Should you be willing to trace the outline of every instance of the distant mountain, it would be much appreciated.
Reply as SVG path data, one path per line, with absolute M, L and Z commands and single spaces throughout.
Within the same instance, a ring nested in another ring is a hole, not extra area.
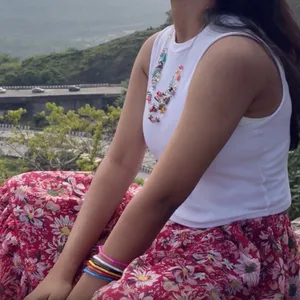
M 155 28 L 150 30 L 138 31 L 132 34 L 83 50 L 70 49 L 64 52 L 35 56 L 27 58 L 21 61 L 0 53 L 0 86 L 5 86 L 10 85 L 14 86 L 23 85 L 48 85 L 67 84 L 90 83 L 118 83 L 129 78 L 133 63 L 140 48 L 146 39 L 162 28 Z
M 158 25 L 151 29 L 138 31 L 132 34 L 112 40 L 103 44 L 82 50 L 78 50 L 73 48 L 65 51 L 59 51 L 46 55 L 31 56 L 21 61 L 12 57 L 5 55 L 1 55 L 2 49 L 6 46 L 1 43 L 2 33 L 6 30 L 0 26 L 0 86 L 13 85 L 44 85 L 91 83 L 118 83 L 129 78 L 133 62 L 141 46 L 146 39 L 155 32 L 161 29 Z M 52 31 L 56 24 L 51 21 L 51 26 L 42 28 L 34 28 L 38 38 L 34 39 L 37 46 L 33 49 L 33 45 L 25 49 L 39 52 L 42 48 L 44 53 L 54 52 L 52 46 L 63 45 L 64 39 L 60 40 L 62 44 L 56 43 L 51 44 L 54 37 L 62 37 L 67 32 L 70 39 L 66 39 L 66 42 L 74 41 L 71 33 L 75 31 L 75 35 L 84 31 L 78 27 L 71 27 L 66 25 L 59 30 L 59 25 L 56 31 Z M 110 4 L 122 1 L 115 11 L 111 10 L 110 16 L 115 15 L 116 21 L 112 19 L 102 17 L 101 22 L 108 22 L 110 27 L 122 32 L 122 28 L 130 30 L 124 25 L 120 25 L 120 20 L 126 20 L 127 24 L 134 24 L 126 17 L 120 16 L 123 9 L 125 15 L 130 15 L 127 9 L 131 8 L 121 3 L 129 2 L 138 4 L 143 3 L 145 11 L 141 12 L 141 15 L 151 14 L 150 4 L 145 4 L 145 0 L 108 0 Z M 147 17 L 137 26 L 147 27 L 157 19 L 149 17 L 149 22 Z M 161 16 L 160 25 L 166 21 L 166 17 L 163 11 L 168 10 L 168 5 L 166 5 L 166 9 L 162 9 L 162 13 L 154 16 Z M 19 28 L 9 28 L 9 32 L 17 31 L 29 32 L 29 28 Z M 65 17 L 60 19 L 61 22 L 73 19 L 67 13 Z M 155 3 L 160 2 L 166 4 L 167 0 L 152 0 L 148 2 Z M 77 1 L 79 0 L 51 0 L 55 2 Z M 44 36 L 39 34 L 47 31 L 52 33 Z M 15 48 L 24 53 L 23 48 Z M 91 28 L 90 31 L 86 31 L 86 38 L 89 32 L 93 32 Z M 98 28 L 96 25 L 96 31 L 103 32 Z M 296 15 L 300 16 L 300 10 L 298 10 Z M 101 0 L 85 0 L 88 1 L 97 1 L 101 2 Z M 134 9 L 141 8 L 137 4 Z M 29 2 L 39 0 L 25 0 Z M 21 1 L 19 0 L 6 0 L 9 1 Z M 76 19 L 71 22 L 76 23 Z M 29 35 L 31 41 L 33 37 Z M 44 24 L 41 19 L 40 17 L 40 22 Z M 40 6 L 34 6 L 35 9 Z M 55 19 L 59 19 L 57 15 Z
M 60 51 L 70 48 L 77 48 L 82 49 L 99 44 L 133 31 L 145 29 L 151 26 L 157 26 L 163 23 L 165 19 L 165 13 L 169 8 L 169 0 L 59 0 L 0 0 L 0 53 L 7 53 L 14 56 L 25 57 L 34 55 Z

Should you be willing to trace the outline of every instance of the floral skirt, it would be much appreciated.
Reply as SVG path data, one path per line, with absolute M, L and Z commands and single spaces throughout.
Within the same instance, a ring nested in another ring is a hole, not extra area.
M 300 299 L 300 252 L 288 217 L 285 213 L 267 217 L 237 222 L 229 225 L 203 230 L 188 228 L 171 222 L 167 223 L 145 254 L 133 261 L 125 271 L 121 280 L 111 283 L 94 294 L 93 300 L 136 299 L 152 300 L 163 299 L 187 300 L 198 299 L 258 299 Z M 33 172 L 14 177 L 6 182 L 0 189 L 0 300 L 21 300 L 38 285 L 54 264 L 63 248 L 83 201 L 83 197 L 92 179 L 92 175 L 78 172 Z M 99 239 L 107 237 L 128 203 L 140 188 L 133 183 L 126 193 L 121 204 Z

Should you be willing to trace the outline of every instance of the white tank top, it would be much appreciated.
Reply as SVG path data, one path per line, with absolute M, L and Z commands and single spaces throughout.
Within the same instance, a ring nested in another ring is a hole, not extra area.
M 283 97 L 279 108 L 270 116 L 258 119 L 243 118 L 227 143 L 209 167 L 193 191 L 185 201 L 176 211 L 170 219 L 175 222 L 192 228 L 208 228 L 228 224 L 235 221 L 260 217 L 280 213 L 288 209 L 291 203 L 287 164 L 290 138 L 291 99 L 288 86 L 283 68 L 276 57 L 270 53 L 277 65 L 281 78 L 283 89 Z M 170 26 L 159 33 L 153 46 L 149 74 L 149 89 L 151 84 L 151 75 L 157 64 L 162 49 L 168 46 L 168 57 L 162 73 L 161 79 L 157 86 L 157 91 L 166 91 L 172 77 L 180 64 L 184 64 L 184 73 L 175 97 L 171 99 L 166 112 L 161 118 L 160 123 L 153 123 L 148 120 L 149 110 L 149 105 L 146 101 L 143 124 L 144 135 L 147 146 L 154 156 L 159 160 L 177 126 L 182 113 L 189 86 L 197 64 L 209 47 L 221 38 L 232 35 L 249 35 L 244 32 L 230 31 L 232 32 L 219 31 L 208 25 L 195 39 L 179 44 L 175 42 L 174 26 Z

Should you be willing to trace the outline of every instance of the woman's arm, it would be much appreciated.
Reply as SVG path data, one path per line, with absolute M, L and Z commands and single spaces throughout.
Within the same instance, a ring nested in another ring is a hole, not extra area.
M 52 271 L 68 280 L 73 280 L 79 266 L 89 251 L 95 244 L 117 207 L 120 203 L 124 194 L 134 179 L 140 167 L 145 151 L 145 144 L 142 129 L 142 121 L 146 94 L 149 63 L 155 35 L 145 42 L 135 62 L 132 72 L 126 99 L 117 130 L 112 143 L 108 152 L 97 171 L 90 187 L 85 197 L 84 203 L 79 213 L 69 238 L 62 253 L 59 258 Z
M 185 200 L 193 190 L 206 170 L 224 146 L 252 103 L 265 87 L 266 65 L 271 60 L 261 47 L 251 40 L 242 37 L 229 37 L 218 42 L 210 48 L 197 66 L 189 91 L 182 116 L 173 136 L 161 158 L 143 188 L 128 205 L 103 247 L 103 252 L 114 260 L 128 264 L 147 250 L 157 235 L 173 213 Z M 68 300 L 90 300 L 95 291 L 108 283 L 108 282 L 84 274 L 79 282 L 70 295 Z
M 128 263 L 145 252 L 173 213 L 185 200 L 193 190 L 209 166 L 224 146 L 253 101 L 262 93 L 266 85 L 266 79 L 270 74 L 270 70 L 274 71 L 271 60 L 261 47 L 249 39 L 241 37 L 229 37 L 218 42 L 210 48 L 198 65 L 191 84 L 181 119 L 175 132 L 164 153 L 144 187 L 134 198 L 128 206 L 103 247 L 103 252 L 113 259 L 121 262 Z

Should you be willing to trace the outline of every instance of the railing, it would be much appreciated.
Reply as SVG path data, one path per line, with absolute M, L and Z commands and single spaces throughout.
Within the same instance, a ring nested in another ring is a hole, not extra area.
M 40 128 L 32 127 L 25 125 L 18 125 L 16 126 L 12 124 L 2 123 L 0 123 L 0 131 L 9 131 L 13 129 L 17 129 L 29 131 L 42 131 Z M 91 134 L 86 132 L 76 131 L 69 131 L 69 135 L 79 137 L 86 137 L 90 138 L 91 136 Z M 109 141 L 109 139 L 108 138 L 104 138 L 105 141 Z
M 17 129 L 29 131 L 42 131 L 41 129 L 37 128 L 33 128 L 29 126 L 23 125 L 18 125 L 16 126 L 11 124 L 1 123 L 0 124 L 0 132 L 3 131 L 9 131 L 15 129 Z M 75 131 L 71 131 L 70 130 L 69 135 L 76 137 L 81 137 L 90 138 L 91 136 L 91 134 L 86 132 Z M 149 167 L 142 165 L 140 169 L 142 172 L 149 174 L 151 173 L 153 169 Z M 109 142 L 112 140 L 104 136 L 103 140 L 107 142 Z M 1 132 L 0 134 L 0 140 L 6 139 L 1 137 Z
M 75 86 L 73 85 L 36 85 L 32 86 L 3 86 L 1 87 L 7 90 L 30 90 L 36 87 L 39 87 L 45 89 L 68 89 L 72 86 Z M 88 88 L 107 87 L 122 87 L 122 85 L 120 84 L 99 83 L 98 83 L 94 83 L 96 84 L 81 84 L 75 85 L 81 88 Z
M 21 125 L 15 126 L 11 124 L 6 124 L 0 123 L 0 131 L 9 131 L 13 129 L 27 130 L 28 131 L 33 130 L 30 127 L 30 126 Z
M 140 170 L 145 173 L 151 174 L 149 173 L 151 173 L 153 169 L 145 166 L 141 166 Z

